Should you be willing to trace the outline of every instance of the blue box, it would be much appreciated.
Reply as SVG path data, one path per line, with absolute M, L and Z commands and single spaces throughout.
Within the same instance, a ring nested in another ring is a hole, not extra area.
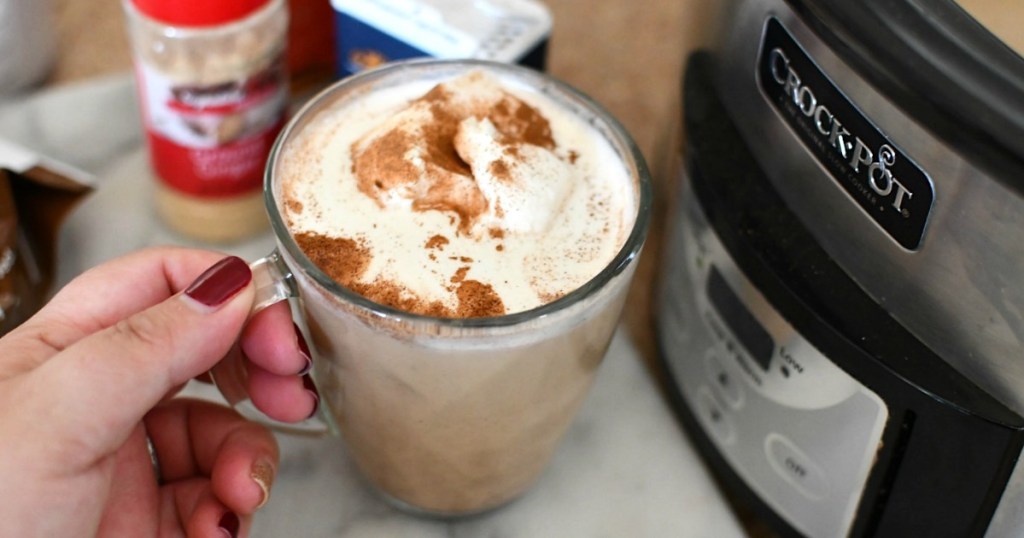
M 335 12 L 337 75 L 343 77 L 390 61 L 418 57 L 455 58 L 472 58 L 517 63 L 541 70 L 545 69 L 548 43 L 552 25 L 552 16 L 545 5 L 535 0 L 330 0 Z

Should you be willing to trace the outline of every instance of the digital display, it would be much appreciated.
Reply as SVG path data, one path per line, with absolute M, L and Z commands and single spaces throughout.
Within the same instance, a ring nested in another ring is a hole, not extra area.
M 726 281 L 716 267 L 712 266 L 706 287 L 707 294 L 712 304 L 722 317 L 730 330 L 754 361 L 767 371 L 774 349 L 774 342 L 769 334 L 750 312 Z

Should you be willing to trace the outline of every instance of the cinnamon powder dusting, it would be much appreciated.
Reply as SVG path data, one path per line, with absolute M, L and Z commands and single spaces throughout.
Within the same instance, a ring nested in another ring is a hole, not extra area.
M 287 211 L 293 214 L 301 214 L 304 210 L 304 205 L 300 201 L 292 199 L 286 199 L 285 204 Z
M 464 281 L 467 273 L 471 269 L 467 265 L 458 269 L 455 274 L 451 278 L 451 283 L 460 283 Z
M 438 234 L 433 236 L 429 239 L 425 245 L 425 248 L 432 249 L 443 250 L 443 247 L 449 243 L 449 240 L 443 235 Z
M 476 280 L 465 279 L 471 268 L 467 265 L 459 268 L 451 278 L 451 282 L 456 285 L 454 289 L 459 300 L 458 307 L 454 317 L 465 318 L 501 316 L 507 311 L 500 296 L 496 293 L 491 285 L 482 283 Z
M 489 166 L 489 171 L 493 176 L 501 181 L 506 182 L 510 181 L 512 177 L 511 174 L 511 170 L 508 164 L 504 161 L 499 159 L 491 162 Z
M 441 301 L 426 301 L 410 293 L 408 289 L 401 285 L 387 280 L 379 279 L 369 283 L 358 282 L 348 286 L 351 290 L 377 303 L 399 310 L 421 315 L 436 317 L 452 317 L 451 309 L 447 308 Z
M 380 191 L 393 189 L 407 183 L 407 178 L 415 177 L 418 172 L 414 165 L 402 157 L 401 151 L 416 144 L 416 140 L 408 133 L 401 130 L 395 129 L 387 132 L 378 138 L 353 161 L 353 172 L 359 180 L 359 189 L 382 205 L 380 199 L 382 195 Z M 390 151 L 386 148 L 395 148 L 395 151 Z
M 352 172 L 357 178 L 359 190 L 383 205 L 388 193 L 400 188 L 412 198 L 413 209 L 417 211 L 441 211 L 454 213 L 458 217 L 459 229 L 464 232 L 469 230 L 476 219 L 488 210 L 489 203 L 476 183 L 471 167 L 460 155 L 454 144 L 461 122 L 469 118 L 488 119 L 498 132 L 502 144 L 507 146 L 504 157 L 492 162 L 489 168 L 495 177 L 503 181 L 511 181 L 511 167 L 522 158 L 516 146 L 528 144 L 552 150 L 556 146 L 549 121 L 536 109 L 503 90 L 497 97 L 484 100 L 467 99 L 444 84 L 438 84 L 426 94 L 410 103 L 408 118 L 393 125 L 384 132 L 356 142 L 352 145 Z
M 489 285 L 465 278 L 470 268 L 462 266 L 451 279 L 458 302 L 454 309 L 447 306 L 441 301 L 429 301 L 419 297 L 403 285 L 380 278 L 372 282 L 363 282 L 359 280 L 366 271 L 372 258 L 371 252 L 362 242 L 347 238 L 335 238 L 316 233 L 302 232 L 294 235 L 296 242 L 310 260 L 335 281 L 374 302 L 399 310 L 421 315 L 443 318 L 463 318 L 496 316 L 505 314 L 505 307 L 499 295 Z
M 426 316 L 441 318 L 470 318 L 499 316 L 505 314 L 506 310 L 500 297 L 490 285 L 474 280 L 461 280 L 454 289 L 459 302 L 454 310 L 440 301 L 427 301 L 417 296 L 405 287 L 392 281 L 379 279 L 371 283 L 355 282 L 348 288 L 374 302 L 399 310 Z M 452 277 L 453 283 L 458 277 Z
M 510 144 L 523 143 L 534 145 L 550 150 L 556 148 L 549 122 L 539 111 L 513 96 L 507 94 L 487 115 L 498 131 L 504 136 Z
M 363 275 L 373 256 L 365 245 L 352 239 L 346 238 L 334 238 L 315 233 L 304 232 L 295 234 L 296 242 L 310 260 L 334 280 L 343 285 L 349 287 Z
M 494 291 L 493 287 L 475 280 L 465 280 L 460 283 L 457 293 L 459 301 L 458 312 L 458 317 L 472 318 L 479 317 L 491 317 L 503 315 L 505 311 L 505 307 L 499 295 Z

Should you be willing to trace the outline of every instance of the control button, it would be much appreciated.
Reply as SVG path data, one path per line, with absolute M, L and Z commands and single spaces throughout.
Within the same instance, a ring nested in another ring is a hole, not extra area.
M 734 409 L 738 409 L 742 406 L 744 399 L 744 392 L 741 379 L 722 361 L 719 355 L 713 347 L 705 356 L 705 372 L 712 388 L 728 406 Z
M 765 441 L 765 449 L 771 467 L 784 479 L 806 497 L 812 500 L 818 500 L 828 496 L 830 487 L 828 480 L 822 469 L 817 465 L 789 439 L 779 433 L 769 433 Z
M 697 393 L 697 410 L 706 427 L 718 442 L 723 445 L 732 444 L 736 439 L 736 428 L 732 418 L 706 387 L 701 387 Z

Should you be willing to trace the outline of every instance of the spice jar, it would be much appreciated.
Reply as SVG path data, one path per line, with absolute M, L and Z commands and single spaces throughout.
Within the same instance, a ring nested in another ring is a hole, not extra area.
M 288 95 L 288 80 L 285 56 L 289 12 L 285 0 L 220 0 L 212 3 L 187 0 L 123 0 L 132 45 L 139 100 L 153 169 L 157 177 L 156 211 L 169 227 L 185 235 L 210 242 L 234 241 L 261 231 L 267 226 L 261 195 L 261 176 L 271 146 L 284 121 Z

